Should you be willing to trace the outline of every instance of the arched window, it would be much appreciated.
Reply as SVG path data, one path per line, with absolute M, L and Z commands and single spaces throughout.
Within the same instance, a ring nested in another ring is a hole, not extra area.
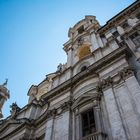
M 87 66 L 85 66 L 81 67 L 81 71 L 80 69 L 81 72 L 86 70 L 87 68 Z
M 84 62 L 82 62 L 77 68 L 77 73 L 87 70 L 88 66 L 89 68 L 90 62 L 86 61 Z

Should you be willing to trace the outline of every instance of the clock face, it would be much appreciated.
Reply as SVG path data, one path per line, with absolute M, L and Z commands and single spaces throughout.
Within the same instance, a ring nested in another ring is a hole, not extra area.
M 78 55 L 79 60 L 83 58 L 91 53 L 90 46 L 88 45 L 83 45 L 79 47 L 77 53 L 77 57 Z

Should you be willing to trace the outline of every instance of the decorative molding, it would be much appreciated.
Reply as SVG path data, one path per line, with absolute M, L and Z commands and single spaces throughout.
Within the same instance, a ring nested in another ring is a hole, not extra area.
M 135 2 L 131 4 L 133 5 L 131 5 L 119 13 L 108 21 L 107 22 L 105 25 L 100 28 L 99 28 L 97 32 L 101 33 L 102 35 L 102 33 L 107 31 L 111 28 L 113 27 L 115 22 L 118 22 L 119 25 L 119 21 L 122 21 L 120 20 L 125 19 L 123 18 L 128 16 L 129 18 L 130 14 L 131 13 L 132 13 L 137 9 L 140 7 L 140 1 L 138 0 Z
M 72 108 L 71 106 L 72 110 L 73 110 L 82 105 L 85 103 L 89 103 L 91 101 L 93 104 L 93 106 L 96 106 L 98 101 L 101 99 L 101 94 L 98 92 L 94 93 L 93 91 L 93 93 L 92 92 L 84 94 L 77 99 L 73 101 Z
M 124 81 L 128 78 L 134 75 L 134 69 L 130 67 L 126 67 L 124 68 L 115 75 L 112 77 L 109 76 L 108 78 L 104 79 L 99 82 L 97 87 L 96 88 L 97 92 L 100 92 L 101 93 L 103 89 L 105 89 L 118 84 L 122 81 Z
M 17 102 L 11 104 L 13 105 L 10 105 L 11 111 L 10 109 L 11 117 L 14 119 L 15 118 L 17 114 L 21 109 L 16 103 Z

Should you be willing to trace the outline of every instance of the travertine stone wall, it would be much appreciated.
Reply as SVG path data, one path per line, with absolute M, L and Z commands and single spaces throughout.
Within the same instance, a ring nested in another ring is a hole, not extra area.
M 129 78 L 125 81 L 127 82 L 125 82 L 129 92 L 133 106 L 135 110 L 135 113 L 137 113 L 140 122 L 140 105 L 139 107 L 140 103 L 140 86 L 138 82 L 135 77 L 136 76 L 133 76 Z
M 21 110 L 14 107 L 13 106 L 11 116 L 1 121 L 0 122 L 0 140 L 27 140 L 28 138 L 32 140 L 38 139 L 45 140 L 85 140 L 89 139 L 108 140 L 140 140 L 140 58 L 140 47 L 138 43 L 140 38 L 139 31 L 140 24 L 139 17 L 135 16 L 139 13 L 140 1 L 137 0 L 135 3 L 111 19 L 101 28 L 95 16 L 87 16 L 69 29 L 69 35 L 70 39 L 64 44 L 64 49 L 67 54 L 67 63 L 63 65 L 59 64 L 58 70 L 51 74 L 48 74 L 44 80 L 40 84 L 31 86 L 29 90 L 28 95 L 30 96 L 29 103 L 24 107 Z M 82 113 L 89 109 L 93 109 L 95 122 L 96 132 L 86 136 L 86 138 L 82 138 Z M 84 70 L 80 71 L 84 66 Z
M 139 140 L 140 138 L 140 114 L 140 110 L 139 106 L 140 100 L 140 87 L 135 77 L 133 76 L 131 76 L 117 85 L 111 86 L 110 88 L 106 89 L 104 89 L 103 93 L 104 97 L 104 101 L 102 98 L 102 104 L 106 105 L 101 109 L 103 109 L 102 114 L 103 114 L 104 126 L 108 128 L 109 126 L 110 124 L 111 131 L 108 129 L 108 133 L 110 133 L 110 139 L 117 139 L 117 140 L 121 139 L 123 140 L 127 139 L 134 140 Z M 107 125 L 105 121 L 106 120 L 110 122 Z M 107 111 L 107 115 L 106 113 L 105 111 Z M 112 134 L 112 138 L 111 137 Z
M 106 104 L 108 115 L 111 128 L 111 130 L 112 136 L 114 140 L 116 139 L 117 140 L 127 140 L 126 133 L 124 129 L 123 122 L 122 124 L 122 119 L 120 115 L 120 112 L 119 112 L 117 103 L 116 98 L 114 95 L 114 94 L 111 88 L 108 89 L 103 92 L 104 94 L 104 96 Z
M 124 128 L 126 132 L 128 139 L 131 139 L 136 140 L 140 139 L 139 135 L 140 131 L 140 126 L 139 115 L 136 107 L 136 103 L 133 98 L 134 98 L 133 93 L 135 88 L 139 88 L 135 86 L 137 82 L 135 80 L 135 85 L 132 84 L 133 82 L 132 78 L 128 78 L 132 80 L 129 81 L 131 81 L 129 85 L 132 90 L 130 91 L 127 85 L 125 84 L 127 83 L 122 83 L 124 84 L 120 85 L 114 89 L 115 91 L 115 93 L 119 109 L 120 115 L 122 119 L 123 125 L 124 123 Z M 138 89 L 139 91 L 139 95 L 140 93 L 140 89 Z
M 53 119 L 49 120 L 48 120 L 46 124 L 46 129 L 45 136 L 45 140 L 51 140 L 52 136 L 53 124 L 54 123 Z
M 69 111 L 66 112 L 61 115 L 57 117 L 57 115 L 54 121 L 54 127 L 53 136 L 53 140 L 68 140 L 68 135 L 69 137 L 68 133 L 69 135 Z
M 106 104 L 104 97 L 104 95 L 101 100 L 101 105 L 100 103 L 101 108 L 102 120 L 103 122 L 102 127 L 103 131 L 107 134 L 109 134 L 108 137 L 109 140 L 112 140 L 111 126 L 109 119 L 108 115 L 109 117 Z

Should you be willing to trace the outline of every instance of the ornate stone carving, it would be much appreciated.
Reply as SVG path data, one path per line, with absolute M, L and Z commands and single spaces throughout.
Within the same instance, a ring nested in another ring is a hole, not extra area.
M 49 110 L 47 111 L 47 115 L 48 119 L 49 117 L 53 117 L 56 116 L 57 112 L 57 109 L 55 108 L 51 110 Z
M 72 103 L 72 101 L 68 100 L 70 101 L 65 102 L 60 106 L 57 108 L 55 108 L 51 110 L 47 110 L 46 114 L 47 112 L 47 118 L 53 117 L 57 115 L 61 115 L 59 114 L 63 113 L 64 110 L 71 109 Z
M 64 102 L 61 106 L 62 111 L 66 109 L 71 109 L 72 103 L 72 101 L 67 101 L 69 102 Z
M 62 64 L 60 63 L 57 67 L 57 71 L 55 72 L 59 72 L 62 73 L 67 67 L 67 62 L 66 64 Z
M 132 68 L 130 67 L 125 67 L 124 69 L 118 72 L 118 74 L 113 77 L 111 77 L 109 76 L 108 78 L 104 79 L 98 83 L 98 86 L 96 88 L 97 92 L 100 92 L 101 94 L 102 89 L 104 89 L 114 85 L 118 84 L 122 81 L 123 81 L 133 75 L 134 75 L 134 72 Z
M 133 68 L 129 67 L 128 67 L 126 68 L 125 68 L 121 71 L 118 73 L 123 80 L 124 80 L 133 75 L 134 75 L 134 71 Z
M 38 101 L 41 106 L 43 106 L 47 104 L 47 109 L 49 107 L 50 103 L 48 102 L 49 101 L 44 98 L 43 98 Z
M 11 108 L 10 112 L 13 119 L 20 110 L 21 110 L 19 106 L 18 108 L 18 105 L 15 103 L 17 102 L 13 103 L 12 104 L 10 107 Z

